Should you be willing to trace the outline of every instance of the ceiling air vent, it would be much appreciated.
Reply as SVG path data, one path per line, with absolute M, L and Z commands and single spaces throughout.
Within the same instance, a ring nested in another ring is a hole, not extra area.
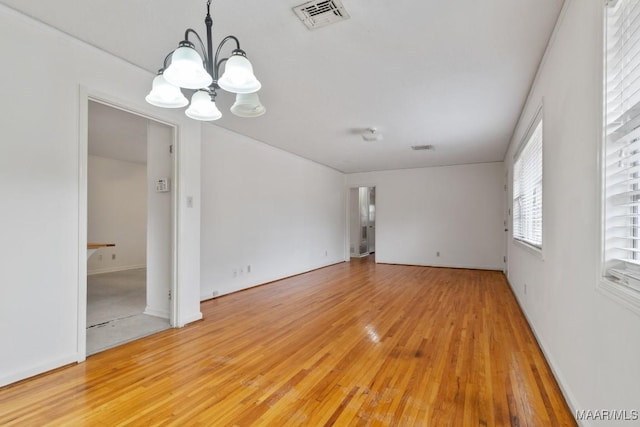
M 415 145 L 410 147 L 412 148 L 410 149 L 417 151 L 429 151 L 434 150 L 434 146 L 432 145 Z
M 315 0 L 303 4 L 293 8 L 296 14 L 309 29 L 314 29 L 348 19 L 350 17 L 340 0 Z

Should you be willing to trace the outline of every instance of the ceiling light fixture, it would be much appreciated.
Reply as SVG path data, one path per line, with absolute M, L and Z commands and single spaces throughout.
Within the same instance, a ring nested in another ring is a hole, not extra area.
M 163 67 L 153 81 L 151 92 L 145 98 L 148 103 L 163 108 L 180 108 L 190 104 L 179 88 L 196 90 L 191 99 L 191 104 L 184 114 L 193 119 L 209 121 L 219 119 L 222 115 L 215 103 L 218 88 L 237 94 L 231 112 L 240 117 L 256 117 L 266 113 L 266 108 L 261 104 L 257 92 L 261 89 L 261 84 L 254 75 L 252 66 L 240 46 L 239 40 L 233 35 L 226 36 L 218 46 L 213 57 L 212 30 L 213 23 L 210 13 L 211 0 L 208 0 L 205 22 L 207 33 L 207 42 L 206 47 L 197 32 L 190 28 L 185 31 L 185 39 L 179 43 L 179 47 L 165 57 Z M 233 40 L 236 46 L 230 57 L 220 58 L 220 53 L 224 44 Z M 197 39 L 204 61 L 189 38 L 190 34 Z M 219 74 L 224 63 L 224 74 Z
M 379 141 L 383 139 L 383 136 L 377 128 L 373 127 L 371 128 L 367 128 L 362 134 L 362 136 L 363 140 L 368 141 Z

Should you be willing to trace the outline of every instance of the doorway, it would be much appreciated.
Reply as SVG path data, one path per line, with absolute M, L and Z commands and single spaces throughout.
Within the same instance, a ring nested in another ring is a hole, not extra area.
M 175 131 L 173 127 L 90 98 L 88 102 L 87 200 L 87 244 L 95 249 L 87 254 L 86 343 L 86 354 L 90 355 L 169 328 L 171 324 L 170 296 L 172 288 L 173 218 L 173 201 L 172 192 L 174 164 L 172 153 Z
M 376 188 L 372 186 L 370 187 L 362 187 L 350 188 L 349 199 L 349 251 L 351 257 L 364 257 L 375 253 L 376 237 Z

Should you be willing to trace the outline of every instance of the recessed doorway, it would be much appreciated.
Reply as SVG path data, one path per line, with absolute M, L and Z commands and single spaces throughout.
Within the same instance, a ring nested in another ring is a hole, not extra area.
M 171 327 L 170 310 L 170 293 L 172 281 L 172 249 L 173 205 L 172 188 L 174 184 L 172 147 L 174 139 L 174 128 L 145 117 L 90 99 L 88 105 L 87 208 L 87 243 L 95 248 L 87 259 L 86 354 L 90 355 Z
M 370 187 L 362 187 L 350 188 L 349 199 L 349 251 L 351 257 L 364 257 L 375 253 L 376 237 L 376 188 L 372 186 Z

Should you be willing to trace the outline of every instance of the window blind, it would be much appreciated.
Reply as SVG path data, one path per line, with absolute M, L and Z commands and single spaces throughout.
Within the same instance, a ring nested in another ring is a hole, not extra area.
M 605 206 L 604 255 L 604 273 L 608 278 L 640 293 L 640 0 L 619 0 L 609 2 L 606 9 L 605 126 L 604 158 Z
M 524 146 L 516 158 L 514 165 L 513 180 L 513 237 L 537 248 L 542 248 L 542 141 L 542 120 L 540 120 L 528 138 Z

